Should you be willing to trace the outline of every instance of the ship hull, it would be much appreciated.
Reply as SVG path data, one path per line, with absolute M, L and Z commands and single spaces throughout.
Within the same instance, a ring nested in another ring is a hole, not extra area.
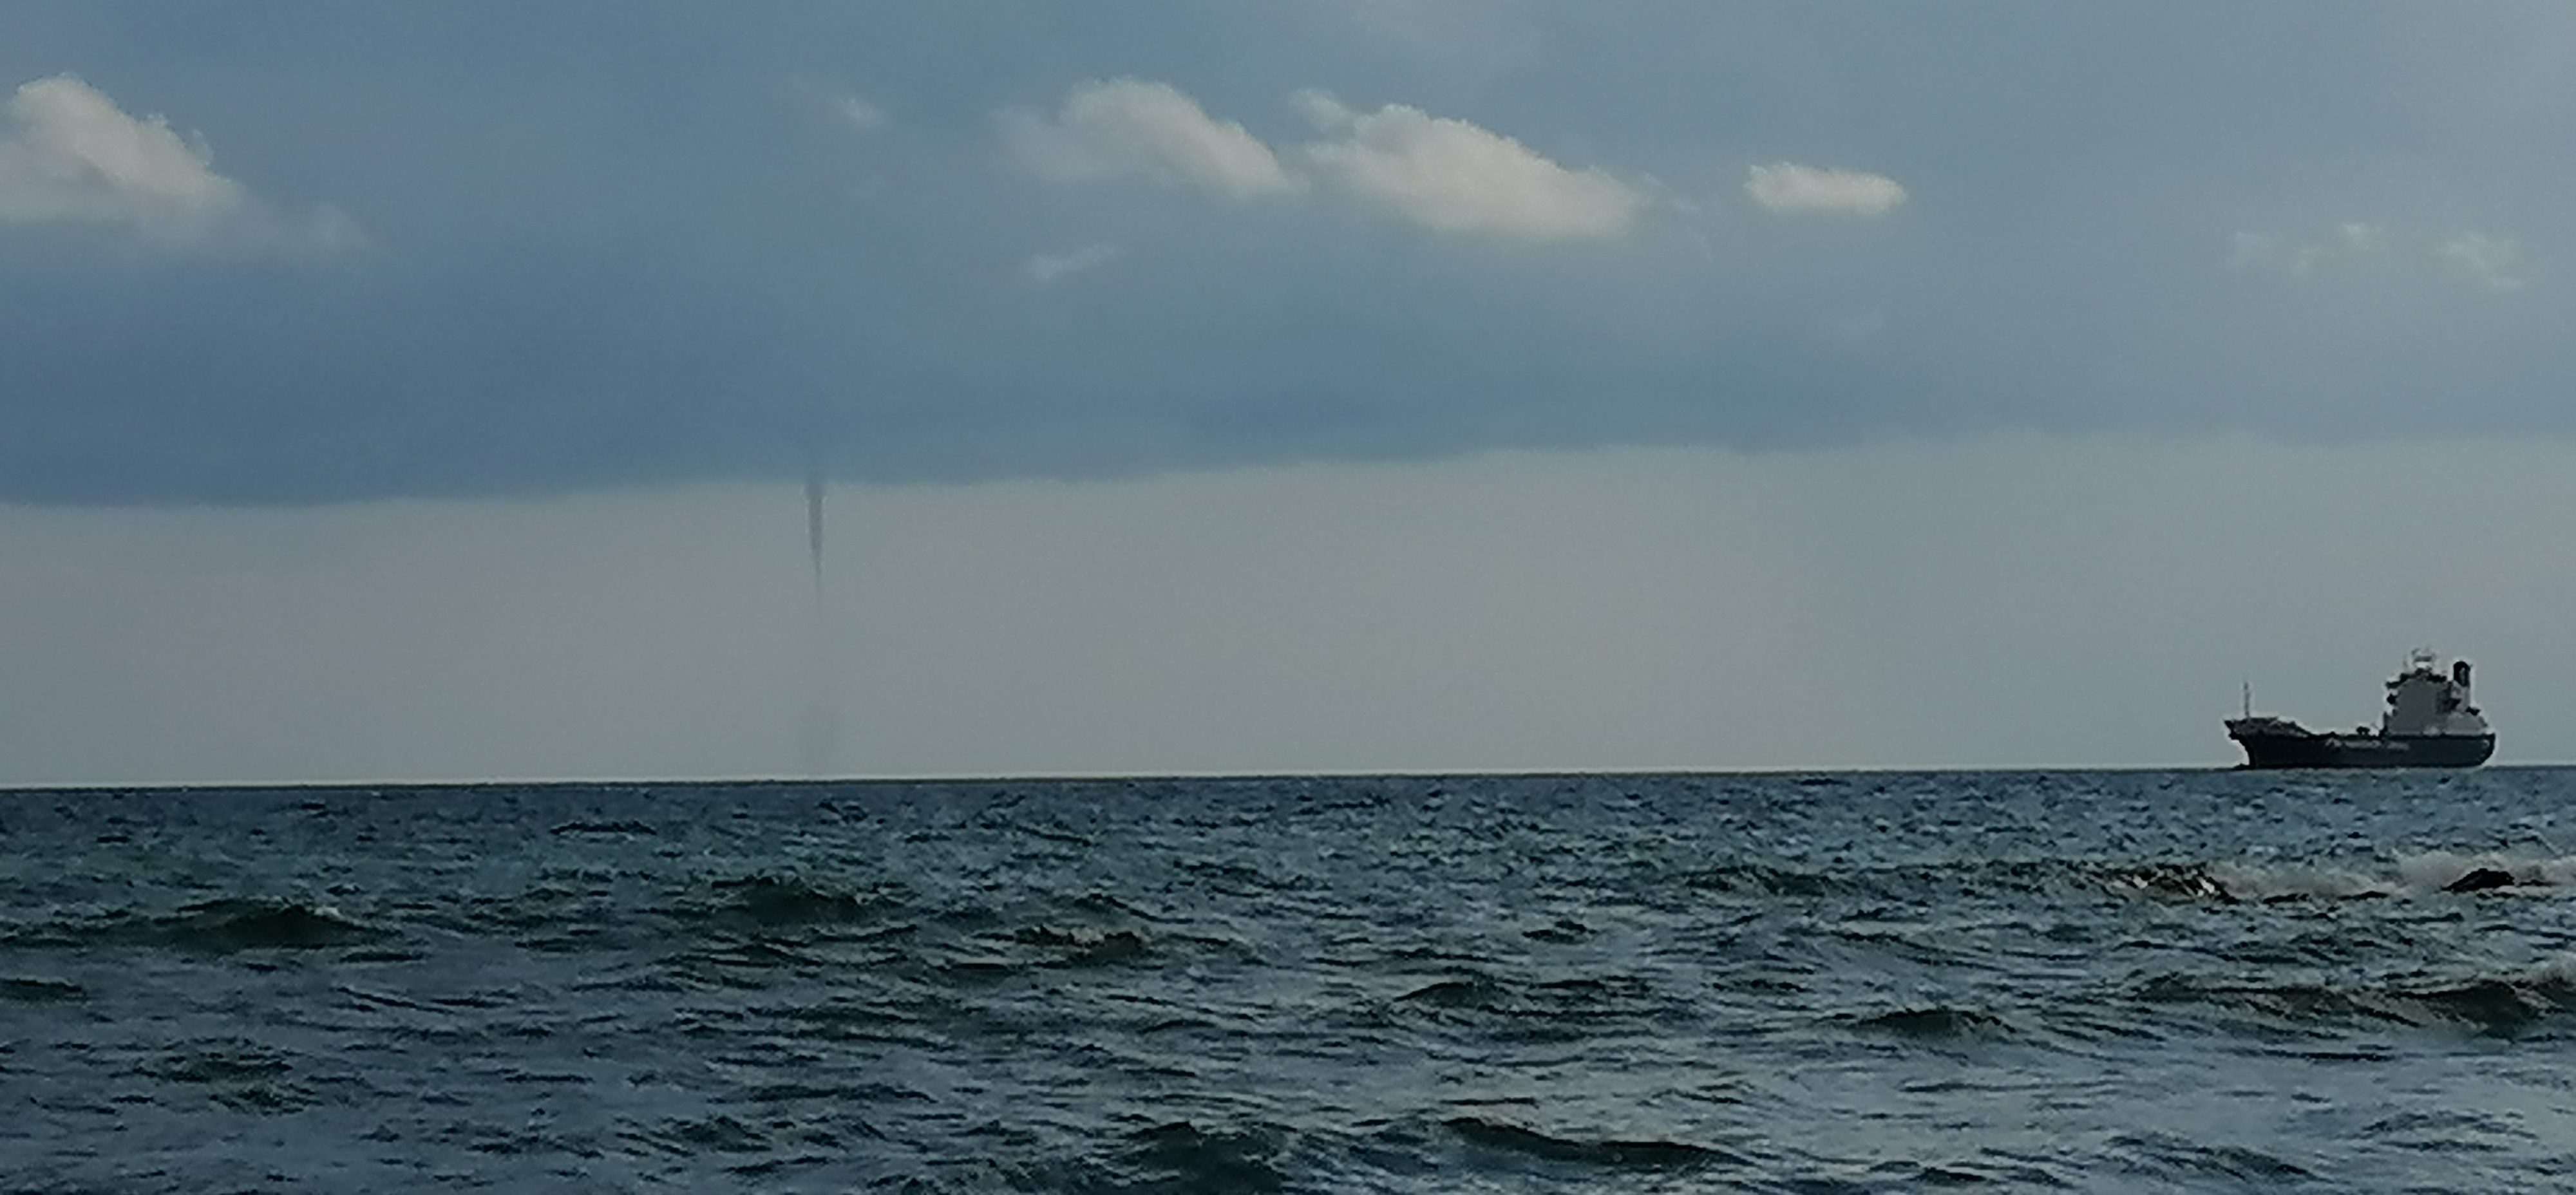
M 2495 744 L 2494 735 L 2365 735 L 2311 734 L 2242 734 L 2233 736 L 2247 754 L 2245 767 L 2259 769 L 2317 768 L 2466 768 L 2481 765 L 2491 756 Z

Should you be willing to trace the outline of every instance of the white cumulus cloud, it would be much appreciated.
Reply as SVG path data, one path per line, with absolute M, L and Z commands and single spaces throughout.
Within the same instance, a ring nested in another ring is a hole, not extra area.
M 183 140 L 159 116 L 139 120 L 125 113 L 107 96 L 70 75 L 58 75 L 20 85 L 6 105 L 7 135 L 0 139 L 0 218 L 15 222 L 72 220 L 130 224 L 153 232 L 176 233 L 228 217 L 247 204 L 246 189 L 213 171 L 206 151 Z
M 1322 175 L 1352 193 L 1434 230 L 1505 235 L 1535 239 L 1613 237 L 1628 230 L 1646 201 L 1637 187 L 1597 169 L 1571 169 L 1558 164 L 1518 141 L 1463 120 L 1435 116 L 1405 105 L 1387 105 L 1371 113 L 1355 112 L 1325 93 L 1308 91 L 1299 97 L 1300 104 L 1332 138 L 1305 147 L 1305 159 Z
M 1168 84 L 1121 78 L 1075 86 L 1052 119 L 1023 113 L 1012 117 L 1008 129 L 1011 150 L 1026 167 L 1047 178 L 1075 181 L 1137 175 L 1202 187 L 1241 199 L 1296 191 L 1298 183 L 1268 147 L 1239 124 L 1211 118 L 1196 101 Z
M 121 226 L 148 237 L 169 242 L 339 246 L 359 239 L 345 216 L 326 211 L 307 221 L 287 221 L 271 212 L 243 185 L 214 171 L 207 149 L 182 138 L 159 116 L 137 118 L 123 111 L 110 97 L 66 73 L 22 84 L 5 104 L 5 131 L 0 131 L 0 223 L 73 222 Z
M 1004 115 L 1008 149 L 1021 165 L 1044 178 L 1064 183 L 1144 176 L 1244 199 L 1305 194 L 1319 187 L 1435 231 L 1539 240 L 1606 238 L 1626 233 L 1649 203 L 1648 189 L 1598 169 L 1564 167 L 1517 140 L 1468 122 L 1397 104 L 1362 113 L 1317 90 L 1293 98 L 1321 132 L 1317 139 L 1288 152 L 1275 151 L 1239 124 L 1212 117 L 1190 96 L 1165 83 L 1118 79 L 1079 84 L 1051 117 L 1022 112 Z
M 1893 179 L 1879 174 L 1785 163 L 1752 166 L 1744 189 L 1758 204 L 1777 213 L 1833 213 L 1867 216 L 1879 216 L 1901 205 L 1908 198 L 1905 189 Z

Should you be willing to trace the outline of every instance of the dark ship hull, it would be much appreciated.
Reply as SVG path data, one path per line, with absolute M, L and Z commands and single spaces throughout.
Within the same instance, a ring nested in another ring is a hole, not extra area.
M 2247 753 L 2246 768 L 2263 769 L 2322 768 L 2464 768 L 2479 766 L 2491 757 L 2495 744 L 2494 735 L 2399 735 L 2254 732 L 2231 734 Z

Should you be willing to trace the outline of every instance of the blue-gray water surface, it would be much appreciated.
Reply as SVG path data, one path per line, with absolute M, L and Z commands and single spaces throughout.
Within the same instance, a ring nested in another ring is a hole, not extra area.
M 0 1191 L 205 1192 L 291 1190 L 1124 1192 L 1893 1191 L 1935 1190 L 2470 1192 L 2531 1189 L 2576 1175 L 2576 858 L 2562 851 L 2576 771 L 2507 769 L 2441 774 L 2179 772 L 1381 777 L 0 792 Z

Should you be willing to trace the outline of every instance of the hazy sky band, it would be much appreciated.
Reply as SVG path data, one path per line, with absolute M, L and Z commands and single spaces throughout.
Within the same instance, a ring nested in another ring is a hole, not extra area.
M 1092 6 L 1001 1 L 965 5 L 11 5 L 0 22 L 0 500 L 43 503 L 320 502 L 389 496 L 529 493 L 820 472 L 859 480 L 967 480 L 1595 445 L 1811 446 L 2010 429 L 2262 434 L 2328 441 L 2569 431 L 2563 283 L 2576 101 L 2560 83 L 2576 24 L 2564 5 L 1845 5 L 1388 1 Z
M 2471 657 L 2504 763 L 2576 759 L 2575 555 L 2547 550 L 2576 496 L 2576 453 L 2562 442 L 2289 447 L 2258 441 L 1997 437 L 1792 453 L 1649 450 L 1497 455 L 1425 465 L 1307 465 L 1110 481 L 834 488 L 825 592 L 814 590 L 802 488 L 791 482 L 503 501 L 386 502 L 277 509 L 0 510 L 0 784 L 564 777 L 2228 765 L 2242 758 L 2221 727 L 2249 682 L 2257 708 L 2333 728 L 2376 719 L 2383 681 L 2417 643 Z

